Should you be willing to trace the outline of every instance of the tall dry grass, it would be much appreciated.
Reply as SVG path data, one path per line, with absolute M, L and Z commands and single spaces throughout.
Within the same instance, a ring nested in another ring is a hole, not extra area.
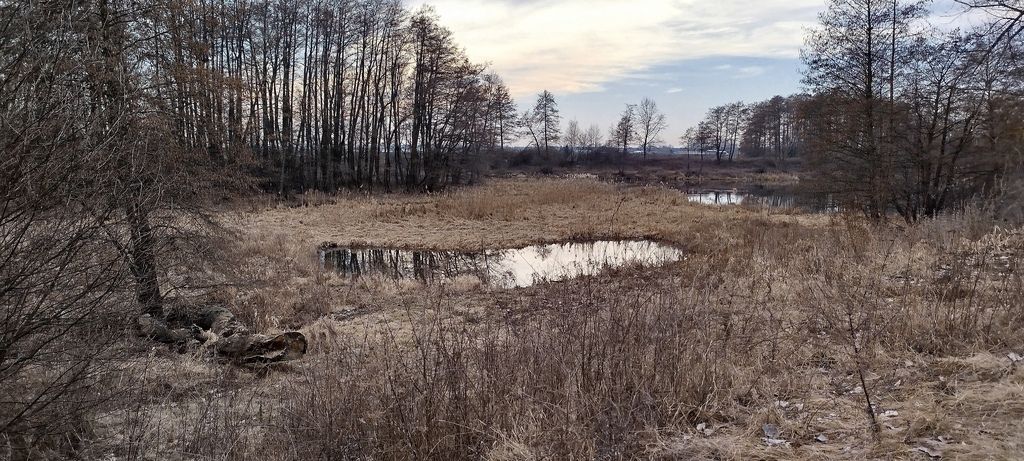
M 979 216 L 936 220 L 908 229 L 874 227 L 853 217 L 836 217 L 824 228 L 749 219 L 693 245 L 687 261 L 662 269 L 633 269 L 505 294 L 483 290 L 466 293 L 444 287 L 413 288 L 411 293 L 332 279 L 300 255 L 306 250 L 272 238 L 245 243 L 250 260 L 267 259 L 274 271 L 250 261 L 253 280 L 264 280 L 254 295 L 242 287 L 228 296 L 237 306 L 302 319 L 314 340 L 310 355 L 298 364 L 256 372 L 226 371 L 199 355 L 189 361 L 198 370 L 190 378 L 162 377 L 143 387 L 176 391 L 146 391 L 130 421 L 142 421 L 118 452 L 135 459 L 151 457 L 156 446 L 180 459 L 247 459 L 257 456 L 279 459 L 748 459 L 754 457 L 849 459 L 910 457 L 917 439 L 957 433 L 969 417 L 979 419 L 991 402 L 971 403 L 974 413 L 958 415 L 940 404 L 939 394 L 970 402 L 953 381 L 937 381 L 958 359 L 980 354 L 996 357 L 1023 344 L 1022 284 L 1019 265 L 1024 243 L 1021 232 L 996 230 Z M 515 195 L 486 204 L 470 190 L 442 198 L 446 215 L 512 219 L 535 208 L 591 201 L 590 188 L 569 184 L 533 194 L 521 208 Z M 366 302 L 384 310 L 358 327 L 318 319 L 353 291 L 368 291 Z M 785 441 L 806 446 L 800 451 L 768 451 L 761 439 L 764 424 L 776 425 Z M 899 435 L 886 428 L 881 413 L 905 402 L 906 423 Z M 987 422 L 1000 437 L 1013 437 L 1007 426 Z M 1024 417 L 1024 408 L 1009 405 L 1006 418 Z M 843 442 L 820 444 L 814 438 L 822 434 Z M 908 372 L 907 362 L 936 365 Z M 281 291 L 276 283 L 292 284 L 298 278 L 307 282 Z M 479 303 L 482 307 L 467 317 L 465 307 Z M 976 452 L 1007 453 L 987 445 Z M 1003 379 L 1002 370 L 984 379 Z M 1007 386 L 998 395 L 1015 396 Z M 653 190 L 655 204 L 665 198 Z
M 727 421 L 737 418 L 736 400 L 764 398 L 774 392 L 771 376 L 756 371 L 786 368 L 772 366 L 785 358 L 772 352 L 771 343 L 760 340 L 782 334 L 766 311 L 721 313 L 704 285 L 681 290 L 640 285 L 625 293 L 609 293 L 597 286 L 569 289 L 546 300 L 565 307 L 531 315 L 512 315 L 471 328 L 446 315 L 443 306 L 435 306 L 433 318 L 413 326 L 410 336 L 402 337 L 385 332 L 369 338 L 341 340 L 306 368 L 301 378 L 292 382 L 283 415 L 295 436 L 283 445 L 307 449 L 298 457 L 337 458 L 368 456 L 383 459 L 440 459 L 501 458 L 500 453 L 516 452 L 530 459 L 618 458 L 643 452 L 660 429 L 683 429 L 701 421 Z M 422 318 L 410 313 L 410 320 Z
M 476 220 L 489 219 L 506 220 L 516 220 L 542 213 L 544 208 L 553 205 L 584 203 L 597 198 L 615 195 L 615 185 L 585 179 L 552 181 L 548 180 L 535 180 L 499 183 L 489 189 L 475 188 L 458 190 L 445 197 L 436 206 L 452 217 Z
M 510 313 L 471 327 L 446 315 L 441 300 L 428 320 L 409 312 L 408 321 L 416 321 L 410 336 L 380 335 L 342 340 L 305 367 L 299 379 L 291 381 L 282 417 L 295 438 L 275 441 L 301 458 L 450 459 L 621 459 L 664 455 L 666 434 L 689 434 L 697 424 L 731 425 L 756 440 L 763 424 L 777 424 L 788 439 L 811 443 L 817 429 L 777 408 L 776 401 L 807 399 L 814 391 L 814 375 L 831 368 L 835 396 L 851 396 L 848 403 L 862 412 L 848 415 L 849 430 L 868 439 L 875 416 L 892 400 L 873 376 L 885 372 L 894 356 L 909 350 L 933 354 L 954 354 L 1020 344 L 1021 310 L 1010 301 L 1022 295 L 1019 275 L 1009 277 L 990 267 L 964 263 L 973 269 L 951 276 L 921 265 L 915 244 L 873 236 L 874 229 L 850 222 L 826 240 L 807 245 L 790 265 L 776 264 L 781 253 L 770 231 L 748 248 L 735 250 L 741 257 L 721 253 L 692 258 L 675 276 L 654 283 L 638 277 L 630 283 L 609 283 L 599 279 L 557 286 L 544 294 L 543 306 L 523 305 L 523 314 Z M 704 447 L 686 453 L 716 457 L 715 450 Z M 971 297 L 951 288 L 967 282 Z

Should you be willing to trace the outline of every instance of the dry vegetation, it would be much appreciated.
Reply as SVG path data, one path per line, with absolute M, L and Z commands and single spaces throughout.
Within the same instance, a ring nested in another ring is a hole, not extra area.
M 685 195 L 665 187 L 624 188 L 591 180 L 518 179 L 493 181 L 487 185 L 435 196 L 343 196 L 327 200 L 320 196 L 309 199 L 315 208 L 304 207 L 263 209 L 240 216 L 235 223 L 253 240 L 261 242 L 276 235 L 287 235 L 289 241 L 312 248 L 326 241 L 347 245 L 379 245 L 396 247 L 465 250 L 524 246 L 540 242 L 610 238 L 652 238 L 685 246 L 731 244 L 740 236 L 723 231 L 744 222 L 754 226 L 789 225 L 824 226 L 828 221 L 819 217 L 790 214 L 769 215 L 742 209 L 725 209 L 709 214 L 705 208 L 689 206 Z
M 906 228 L 870 226 L 856 217 L 777 214 L 742 208 L 713 208 L 690 205 L 680 192 L 657 188 L 622 188 L 592 181 L 510 180 L 436 196 L 334 197 L 315 207 L 261 207 L 225 218 L 238 230 L 220 265 L 190 275 L 229 285 L 214 294 L 258 329 L 299 328 L 312 340 L 310 355 L 298 362 L 255 371 L 222 365 L 200 351 L 183 354 L 132 341 L 124 346 L 136 360 L 124 365 L 124 388 L 135 389 L 108 407 L 88 429 L 86 457 L 128 459 L 653 459 L 926 459 L 926 452 L 953 458 L 1014 459 L 1024 448 L 1024 372 L 1013 353 L 1023 353 L 1020 261 L 1024 233 L 999 229 L 977 215 L 952 216 Z M 561 240 L 649 237 L 686 248 L 690 257 L 670 267 L 622 270 L 596 277 L 501 291 L 465 279 L 431 286 L 377 279 L 352 280 L 319 271 L 314 249 L 321 242 L 472 250 Z M 870 396 L 877 434 L 866 410 L 865 390 Z M 765 441 L 765 424 L 776 440 Z
M 717 162 L 712 154 L 701 156 L 695 150 L 687 154 L 652 154 L 646 158 L 630 157 L 623 158 L 615 153 L 601 152 L 593 154 L 576 162 L 561 162 L 557 165 L 546 164 L 518 166 L 494 170 L 491 174 L 524 175 L 596 176 L 603 180 L 635 184 L 667 184 L 693 186 L 708 185 L 738 187 L 757 185 L 782 185 L 791 184 L 799 180 L 800 161 L 793 159 L 782 160 L 771 158 L 738 158 L 733 161 Z

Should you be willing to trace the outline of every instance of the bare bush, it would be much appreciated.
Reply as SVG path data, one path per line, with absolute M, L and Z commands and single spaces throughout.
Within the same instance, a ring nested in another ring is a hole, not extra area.
M 121 336 L 126 303 L 121 283 L 126 272 L 122 260 L 107 244 L 104 223 L 116 216 L 116 208 L 102 200 L 102 192 L 109 183 L 110 158 L 106 153 L 112 139 L 96 127 L 103 123 L 87 99 L 80 97 L 80 80 L 91 60 L 84 56 L 69 29 L 75 18 L 65 16 L 60 8 L 42 4 L 26 9 L 2 7 L 0 68 L 6 69 L 0 82 L 0 150 L 4 153 L 0 166 L 0 387 L 5 388 L 0 403 L 0 438 L 22 456 L 30 456 L 61 442 L 72 442 L 82 435 L 85 413 L 110 395 L 101 384 L 106 375 L 110 344 Z

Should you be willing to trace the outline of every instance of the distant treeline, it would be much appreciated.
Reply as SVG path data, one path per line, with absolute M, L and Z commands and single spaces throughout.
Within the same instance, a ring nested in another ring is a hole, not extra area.
M 711 153 L 719 162 L 727 159 L 731 161 L 739 154 L 749 157 L 769 157 L 782 160 L 801 156 L 805 149 L 808 123 L 815 111 L 815 105 L 820 102 L 810 95 L 800 94 L 786 97 L 776 96 L 771 99 L 751 104 L 739 102 L 713 107 L 696 127 L 688 128 L 681 139 L 683 148 Z

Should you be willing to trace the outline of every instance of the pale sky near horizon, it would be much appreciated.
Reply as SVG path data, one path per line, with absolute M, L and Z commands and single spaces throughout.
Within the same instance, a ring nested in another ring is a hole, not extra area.
M 818 14 L 826 7 L 824 0 L 409 0 L 410 6 L 433 5 L 443 25 L 451 29 L 457 42 L 475 62 L 486 63 L 506 81 L 522 110 L 532 105 L 537 93 L 546 89 L 555 94 L 564 122 L 576 118 L 584 128 L 595 123 L 606 131 L 627 103 L 636 103 L 645 96 L 654 99 L 667 116 L 670 128 L 662 137 L 667 144 L 678 144 L 678 136 L 688 127 L 698 122 L 709 107 L 740 100 L 749 102 L 802 91 L 799 51 L 807 29 L 816 23 Z

